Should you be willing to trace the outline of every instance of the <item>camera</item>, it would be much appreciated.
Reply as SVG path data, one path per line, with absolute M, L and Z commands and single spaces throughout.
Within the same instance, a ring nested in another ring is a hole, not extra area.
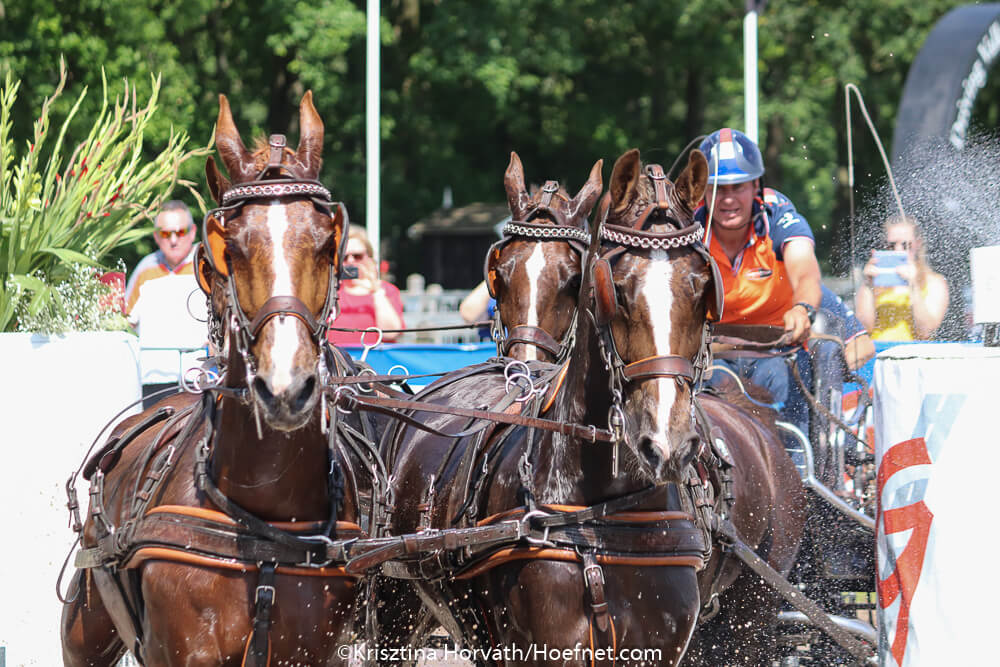
M 906 282 L 896 271 L 897 267 L 904 265 L 909 261 L 908 253 L 904 251 L 888 250 L 876 250 L 874 253 L 875 264 L 878 270 L 878 274 L 874 277 L 873 286 L 878 287 L 886 287 L 905 286 Z

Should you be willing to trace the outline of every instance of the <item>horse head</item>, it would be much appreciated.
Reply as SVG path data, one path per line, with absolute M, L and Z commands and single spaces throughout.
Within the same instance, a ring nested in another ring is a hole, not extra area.
M 705 191 L 708 171 L 705 157 L 698 150 L 691 152 L 688 164 L 673 184 L 668 180 L 659 165 L 642 166 L 638 150 L 632 149 L 616 160 L 607 194 L 602 201 L 589 252 L 588 279 L 591 289 L 581 294 L 581 303 L 590 302 L 602 356 L 612 375 L 612 427 L 616 421 L 645 478 L 655 481 L 676 481 L 693 454 L 698 438 L 694 430 L 692 397 L 703 367 L 707 333 L 706 319 L 715 317 L 721 304 L 716 287 L 722 287 L 707 251 L 702 244 L 702 229 L 692 216 Z
M 315 414 L 325 370 L 322 348 L 328 321 L 336 307 L 337 281 L 347 220 L 345 208 L 331 201 L 330 192 L 317 181 L 324 130 L 309 91 L 300 102 L 301 141 L 295 152 L 286 147 L 284 135 L 273 135 L 254 152 L 245 147 L 236 128 L 227 99 L 221 95 L 216 140 L 220 156 L 231 181 L 222 174 L 210 156 L 205 168 L 213 198 L 221 205 L 206 216 L 203 231 L 204 246 L 199 255 L 198 281 L 211 296 L 213 317 L 222 314 L 230 381 L 245 380 L 254 406 L 272 428 L 289 432 L 302 426 Z
M 526 189 L 522 162 L 513 151 L 504 180 L 512 220 L 503 229 L 503 239 L 494 244 L 487 256 L 485 271 L 487 285 L 497 304 L 501 353 L 517 359 L 554 361 L 566 355 L 575 327 L 575 314 L 585 251 L 590 235 L 587 229 L 587 219 L 603 188 L 601 159 L 594 165 L 587 181 L 573 198 L 556 181 L 546 181 L 543 187 L 531 193 Z

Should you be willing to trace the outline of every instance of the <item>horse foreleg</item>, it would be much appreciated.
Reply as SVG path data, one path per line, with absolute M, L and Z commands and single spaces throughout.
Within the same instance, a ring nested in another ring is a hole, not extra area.
M 63 659 L 65 667 L 97 667 L 114 665 L 121 657 L 125 651 L 125 647 L 104 605 L 97 588 L 93 585 L 87 570 L 77 570 L 70 585 L 70 595 L 75 594 L 75 600 L 64 605 L 61 622 L 61 634 Z

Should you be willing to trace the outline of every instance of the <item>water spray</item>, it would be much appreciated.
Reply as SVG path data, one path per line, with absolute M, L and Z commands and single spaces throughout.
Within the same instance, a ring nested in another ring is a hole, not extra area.
M 905 218 L 903 206 L 896 186 L 891 167 L 880 138 L 864 102 L 863 97 L 857 86 L 848 82 L 845 86 L 845 105 L 848 165 L 850 240 L 850 253 L 852 294 L 857 292 L 856 276 L 853 267 L 856 257 L 855 205 L 854 196 L 854 177 L 853 148 L 851 124 L 851 92 L 855 94 L 859 107 L 874 140 L 884 164 L 891 189 L 901 218 Z

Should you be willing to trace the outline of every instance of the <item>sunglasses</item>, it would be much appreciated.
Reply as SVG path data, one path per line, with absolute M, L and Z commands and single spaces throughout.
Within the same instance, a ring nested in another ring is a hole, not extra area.
M 191 231 L 193 231 L 193 225 L 188 227 L 180 230 L 170 230 L 156 229 L 155 233 L 160 238 L 164 240 L 169 240 L 175 233 L 179 239 L 184 237 Z
M 911 249 L 913 242 L 911 241 L 898 241 L 896 242 L 887 242 L 883 248 L 890 251 L 895 250 L 902 250 L 907 251 Z
M 346 260 L 355 261 L 361 261 L 367 257 L 367 253 L 348 253 L 344 256 Z

